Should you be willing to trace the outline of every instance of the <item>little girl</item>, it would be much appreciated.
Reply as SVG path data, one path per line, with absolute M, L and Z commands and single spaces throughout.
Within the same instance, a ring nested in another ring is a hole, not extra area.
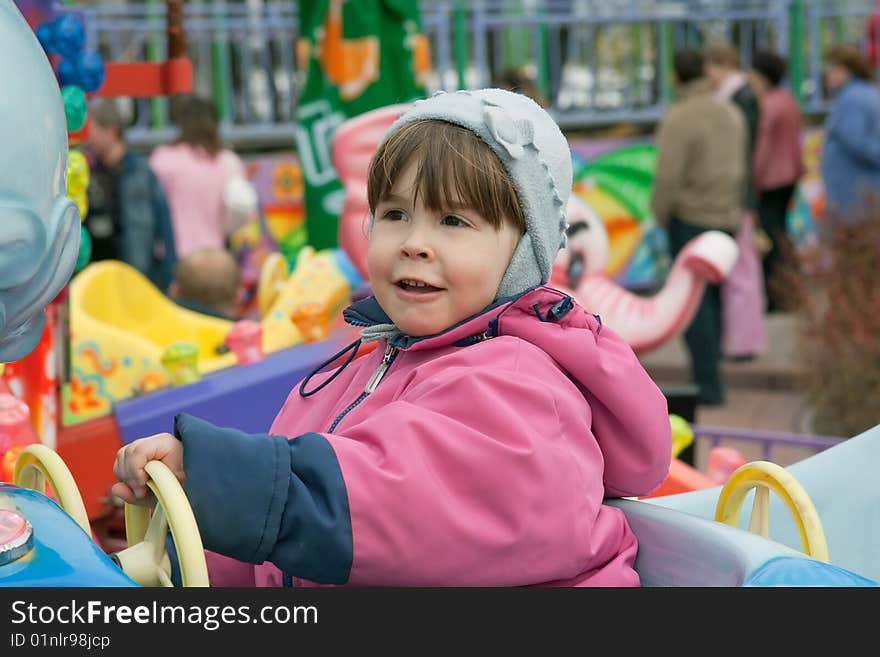
M 346 309 L 346 321 L 363 329 L 345 364 L 332 371 L 312 373 L 293 390 L 266 435 L 248 435 L 183 414 L 176 417 L 174 431 L 138 440 L 118 451 L 113 492 L 128 502 L 147 504 L 144 463 L 162 459 L 183 482 L 208 551 L 212 585 L 296 585 L 322 584 L 442 586 L 570 585 L 637 586 L 640 580 L 632 567 L 638 546 L 621 510 L 603 504 L 604 497 L 645 495 L 663 483 L 670 461 L 671 440 L 666 401 L 625 342 L 566 295 L 545 286 L 566 228 L 564 210 L 573 180 L 568 143 L 550 116 L 528 97 L 497 89 L 441 94 L 414 104 L 389 130 L 371 163 L 367 188 L 371 213 L 367 268 L 374 295 Z M 354 360 L 361 342 L 379 340 L 378 350 Z

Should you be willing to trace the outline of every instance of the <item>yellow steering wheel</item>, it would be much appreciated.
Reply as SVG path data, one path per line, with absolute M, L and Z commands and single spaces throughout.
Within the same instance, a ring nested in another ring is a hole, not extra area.
M 158 505 L 151 511 L 145 507 L 125 504 L 126 537 L 129 547 L 115 554 L 114 558 L 126 574 L 142 586 L 172 586 L 170 575 L 170 561 L 164 544 L 169 528 L 177 551 L 182 583 L 186 587 L 209 587 L 208 573 L 201 539 L 195 519 L 185 494 L 177 479 L 168 467 L 158 461 L 150 461 L 145 467 L 148 477 L 146 484 L 156 497 Z
M 743 465 L 733 472 L 721 490 L 715 512 L 715 520 L 736 527 L 739 522 L 739 513 L 746 494 L 754 488 L 755 494 L 748 530 L 766 538 L 769 534 L 769 494 L 771 490 L 784 501 L 796 525 L 804 552 L 815 559 L 825 562 L 829 561 L 827 545 L 823 528 L 817 512 L 807 493 L 797 480 L 781 466 L 765 461 L 755 461 Z
M 43 444 L 31 444 L 24 448 L 18 457 L 14 469 L 13 480 L 17 486 L 34 490 L 45 494 L 47 482 L 54 492 L 60 507 L 91 537 L 90 523 L 80 494 L 74 479 L 66 465 L 57 453 Z

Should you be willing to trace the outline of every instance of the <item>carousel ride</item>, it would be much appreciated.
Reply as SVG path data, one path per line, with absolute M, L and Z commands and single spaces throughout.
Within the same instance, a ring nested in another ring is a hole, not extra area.
M 877 458 L 878 427 L 787 469 L 760 462 L 744 465 L 721 487 L 645 500 L 611 500 L 625 512 L 641 544 L 636 566 L 645 586 L 733 586 L 801 585 L 808 586 L 875 586 L 880 575 L 876 548 L 880 524 L 876 520 L 877 497 L 869 465 Z M 183 586 L 208 586 L 210 582 L 198 528 L 183 491 L 175 477 L 159 462 L 148 463 L 149 487 L 159 502 L 151 512 L 139 507 L 125 507 L 125 545 L 111 554 L 94 541 L 89 497 L 83 497 L 67 464 L 87 459 L 58 434 L 55 448 L 40 442 L 24 446 L 16 455 L 11 480 L 0 484 L 0 584 L 22 586 L 170 586 L 172 567 L 165 540 L 170 531 Z M 0 57 L 9 98 L 29 98 L 27 111 L 13 104 L 0 105 L 8 147 L 0 163 L 0 211 L 3 215 L 0 251 L 0 360 L 15 361 L 34 351 L 45 332 L 45 307 L 62 291 L 74 270 L 78 247 L 77 206 L 65 193 L 68 147 L 64 106 L 56 79 L 32 31 L 10 0 L 0 0 L 0 47 L 16 54 L 12 68 L 9 57 Z M 120 444 L 119 426 L 136 427 L 138 436 L 148 434 L 150 404 L 172 413 L 180 406 L 199 415 L 199 404 L 209 401 L 240 415 L 242 400 L 235 389 L 226 397 L 216 395 L 221 375 L 233 368 L 221 368 L 185 385 L 160 389 L 136 398 L 114 402 L 116 432 L 104 441 L 114 455 Z M 675 297 L 680 321 L 701 282 L 723 276 L 733 256 L 718 239 L 715 246 L 697 245 L 681 265 L 683 285 Z M 589 242 L 578 241 L 576 232 L 570 252 L 561 256 L 561 274 L 575 296 L 586 278 L 602 270 Z M 263 369 L 274 354 L 264 354 L 264 359 L 240 365 L 234 375 L 248 389 L 267 379 Z M 267 309 L 282 298 L 289 273 L 276 264 L 275 274 L 267 273 L 265 295 Z M 333 337 L 293 347 L 313 351 L 301 358 L 300 365 L 320 360 L 333 345 Z M 274 385 L 286 392 L 295 373 L 288 363 L 292 350 L 279 350 L 275 371 L 288 385 Z M 364 214 L 358 211 L 354 195 L 343 224 L 359 226 Z M 112 459 L 92 462 L 73 472 L 101 470 L 110 478 Z M 749 528 L 741 527 L 740 508 L 753 495 L 753 506 Z M 660 310 L 646 305 L 640 310 L 643 323 Z M 608 287 L 607 299 L 624 299 L 627 292 Z M 622 311 L 616 329 L 625 335 L 627 313 Z M 587 206 L 574 224 L 593 221 Z M 602 297 L 587 302 L 601 312 Z M 779 498 L 775 507 L 770 502 L 771 491 Z M 769 516 L 782 519 L 770 528 Z M 132 410 L 125 425 L 125 406 Z M 341 129 L 337 141 L 346 139 Z

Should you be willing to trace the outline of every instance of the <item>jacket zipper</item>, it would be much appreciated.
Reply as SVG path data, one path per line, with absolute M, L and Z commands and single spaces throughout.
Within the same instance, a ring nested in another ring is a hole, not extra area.
M 386 347 L 385 353 L 380 363 L 377 368 L 371 376 L 366 385 L 364 391 L 365 394 L 369 394 L 375 390 L 389 368 L 390 364 L 397 352 L 397 348 L 390 345 Z
M 328 430 L 328 433 L 332 432 L 343 418 L 352 410 L 364 400 L 368 395 L 374 391 L 384 377 L 391 364 L 399 351 L 399 349 L 388 344 L 383 357 L 377 368 L 370 377 L 365 387 L 364 392 L 345 409 L 342 412 L 334 421 Z

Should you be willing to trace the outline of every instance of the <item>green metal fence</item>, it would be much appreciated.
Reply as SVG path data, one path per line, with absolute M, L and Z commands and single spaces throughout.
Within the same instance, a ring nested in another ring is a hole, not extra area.
M 756 48 L 770 47 L 789 55 L 789 83 L 807 113 L 820 114 L 828 108 L 821 82 L 822 53 L 830 43 L 844 41 L 865 46 L 867 19 L 878 0 L 432 0 L 420 0 L 423 28 L 431 43 L 432 67 L 429 90 L 479 87 L 489 84 L 505 69 L 519 67 L 531 72 L 560 125 L 571 128 L 628 123 L 652 123 L 660 117 L 672 93 L 671 59 L 675 49 L 725 38 L 739 47 L 743 65 L 747 67 Z M 290 146 L 296 119 L 297 90 L 300 82 L 296 63 L 297 3 L 291 0 L 252 0 L 236 3 L 213 0 L 188 0 L 184 6 L 189 55 L 194 63 L 195 91 L 213 98 L 221 116 L 223 136 L 232 143 L 250 146 Z M 63 9 L 81 12 L 86 23 L 88 46 L 99 50 L 106 60 L 159 60 L 164 58 L 164 3 L 157 0 L 134 3 L 67 6 Z M 128 136 L 136 143 L 147 145 L 170 139 L 167 98 L 133 101 L 138 121 Z

